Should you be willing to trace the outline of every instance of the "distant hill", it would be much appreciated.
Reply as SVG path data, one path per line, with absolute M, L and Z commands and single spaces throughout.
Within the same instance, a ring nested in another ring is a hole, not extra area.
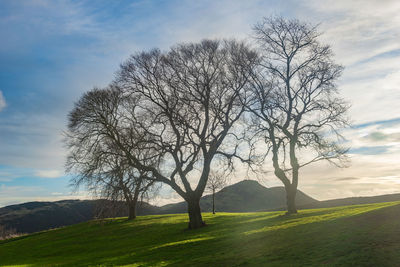
M 263 211 L 285 209 L 286 205 L 286 195 L 284 187 L 277 187 L 267 188 L 261 185 L 257 181 L 251 180 L 244 180 L 242 181 L 224 188 L 220 191 L 216 193 L 215 197 L 216 211 L 229 212 L 248 212 Z M 187 212 L 187 207 L 186 202 L 179 202 L 181 203 L 169 204 L 162 207 L 161 208 L 160 212 L 164 214 L 173 213 L 182 213 Z M 300 205 L 310 204 L 318 201 L 298 190 L 296 197 L 296 202 Z M 202 197 L 200 203 L 202 211 L 208 212 L 212 210 L 212 195 L 207 195 Z

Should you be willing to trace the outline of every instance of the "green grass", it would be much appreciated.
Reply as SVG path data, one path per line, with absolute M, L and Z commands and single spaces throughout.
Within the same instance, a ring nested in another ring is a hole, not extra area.
M 0 265 L 45 266 L 85 266 L 89 265 L 96 266 L 124 265 L 135 266 L 265 266 L 382 266 L 398 266 L 400 262 L 400 202 L 348 206 L 324 209 L 304 210 L 293 216 L 283 216 L 283 212 L 203 214 L 208 226 L 197 230 L 184 230 L 187 226 L 187 215 L 142 216 L 129 223 L 125 218 L 111 219 L 102 223 L 95 221 L 38 233 L 0 242 Z

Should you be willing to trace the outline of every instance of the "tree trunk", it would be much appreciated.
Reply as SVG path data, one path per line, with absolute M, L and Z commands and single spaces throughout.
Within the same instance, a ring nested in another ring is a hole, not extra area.
M 200 198 L 192 198 L 187 201 L 188 206 L 189 222 L 189 229 L 196 229 L 205 226 L 205 223 L 203 222 L 200 207 Z
M 285 187 L 286 191 L 287 203 L 287 213 L 285 213 L 289 215 L 292 214 L 296 214 L 297 212 L 295 201 L 297 190 L 297 188 L 292 185 Z
M 137 203 L 139 198 L 140 190 L 140 185 L 142 183 L 137 184 L 135 189 L 134 191 L 133 198 L 129 191 L 127 192 L 126 193 L 128 204 L 129 211 L 128 212 L 128 220 L 132 220 L 136 218 L 136 213 Z
M 132 220 L 136 218 L 136 212 L 137 200 L 133 200 L 133 201 L 128 202 L 128 220 Z
M 214 215 L 215 213 L 215 190 L 213 190 L 212 199 L 212 209 Z

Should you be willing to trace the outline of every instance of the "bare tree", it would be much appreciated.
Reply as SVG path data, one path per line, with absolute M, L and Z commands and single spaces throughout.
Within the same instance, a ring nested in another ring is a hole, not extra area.
M 327 160 L 339 166 L 344 166 L 346 149 L 340 146 L 341 136 L 338 130 L 347 125 L 346 112 L 348 108 L 348 104 L 338 96 L 336 82 L 342 71 L 342 66 L 335 64 L 330 46 L 319 44 L 317 28 L 295 20 L 287 20 L 279 17 L 265 19 L 254 27 L 255 39 L 258 45 L 261 56 L 261 60 L 256 70 L 253 74 L 252 101 L 248 106 L 252 119 L 252 127 L 258 140 L 266 145 L 264 152 L 272 152 L 272 162 L 275 174 L 283 183 L 286 189 L 288 214 L 296 213 L 295 199 L 298 185 L 299 173 L 300 168 L 312 163 L 323 160 Z
M 128 162 L 124 156 L 124 152 L 119 149 L 109 129 L 113 127 L 121 127 L 126 116 L 122 107 L 127 103 L 132 104 L 128 97 L 123 96 L 121 91 L 115 87 L 106 89 L 95 89 L 85 94 L 76 104 L 69 116 L 69 125 L 65 140 L 69 151 L 66 165 L 67 171 L 75 175 L 71 182 L 77 188 L 83 184 L 90 192 L 99 197 L 118 202 L 124 200 L 128 207 L 128 219 L 136 219 L 136 208 L 139 198 L 145 196 L 153 186 L 155 182 L 150 173 L 137 168 Z M 156 164 L 154 160 L 148 153 L 149 151 L 141 151 L 138 143 L 143 141 L 143 135 L 131 132 L 119 132 L 118 136 L 125 136 L 124 143 L 125 148 L 142 160 Z
M 139 53 L 130 57 L 128 61 L 122 64 L 116 82 L 125 92 L 137 98 L 139 107 L 133 117 L 140 116 L 147 118 L 131 127 L 143 129 L 151 137 L 146 144 L 146 148 L 158 151 L 163 161 L 163 165 L 157 169 L 144 163 L 129 151 L 125 151 L 127 158 L 141 169 L 152 173 L 155 179 L 172 187 L 188 203 L 189 228 L 198 228 L 204 225 L 199 204 L 200 199 L 206 187 L 213 160 L 224 157 L 231 159 L 238 156 L 237 136 L 234 131 L 234 126 L 238 121 L 244 111 L 244 103 L 250 70 L 256 59 L 256 54 L 248 48 L 245 44 L 234 41 L 217 41 L 205 40 L 199 43 L 177 45 L 165 53 L 155 50 Z M 225 139 L 230 140 L 231 144 L 228 148 L 223 145 Z
M 2 225 L 0 225 L 0 240 L 4 240 L 10 238 L 16 237 L 21 234 L 17 234 L 16 230 L 13 228 L 8 228 Z
M 227 183 L 227 176 L 224 174 L 220 172 L 215 171 L 211 171 L 209 177 L 206 188 L 208 190 L 212 193 L 212 211 L 214 215 L 215 213 L 215 193 L 219 190 L 225 187 Z

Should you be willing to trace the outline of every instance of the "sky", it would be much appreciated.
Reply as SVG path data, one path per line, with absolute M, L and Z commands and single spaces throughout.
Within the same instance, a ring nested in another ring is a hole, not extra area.
M 327 163 L 319 163 L 302 169 L 299 185 L 300 190 L 319 200 L 357 196 L 400 193 L 400 2 L 395 0 L 376 1 L 372 0 L 338 0 L 330 1 L 304 0 L 292 1 L 230 0 L 106 1 L 36 0 L 27 1 L 0 0 L 0 207 L 30 201 L 47 201 L 89 197 L 83 188 L 77 191 L 69 185 L 70 176 L 64 174 L 65 150 L 62 133 L 66 130 L 67 115 L 81 95 L 95 86 L 106 86 L 112 79 L 120 64 L 132 53 L 157 47 L 165 49 L 179 42 L 194 42 L 206 38 L 230 38 L 247 39 L 251 37 L 253 25 L 265 17 L 277 15 L 319 25 L 320 41 L 332 45 L 336 62 L 346 67 L 338 83 L 341 95 L 352 104 L 349 114 L 353 126 L 343 132 L 351 148 L 349 155 L 351 161 L 349 168 L 337 168 Z M 153 203 L 159 205 L 182 200 L 171 189 L 163 188 L 162 193 Z M 279 180 L 270 173 L 260 178 L 262 184 L 269 187 L 281 185 Z M 245 178 L 240 174 L 230 178 L 230 182 L 235 183 Z

